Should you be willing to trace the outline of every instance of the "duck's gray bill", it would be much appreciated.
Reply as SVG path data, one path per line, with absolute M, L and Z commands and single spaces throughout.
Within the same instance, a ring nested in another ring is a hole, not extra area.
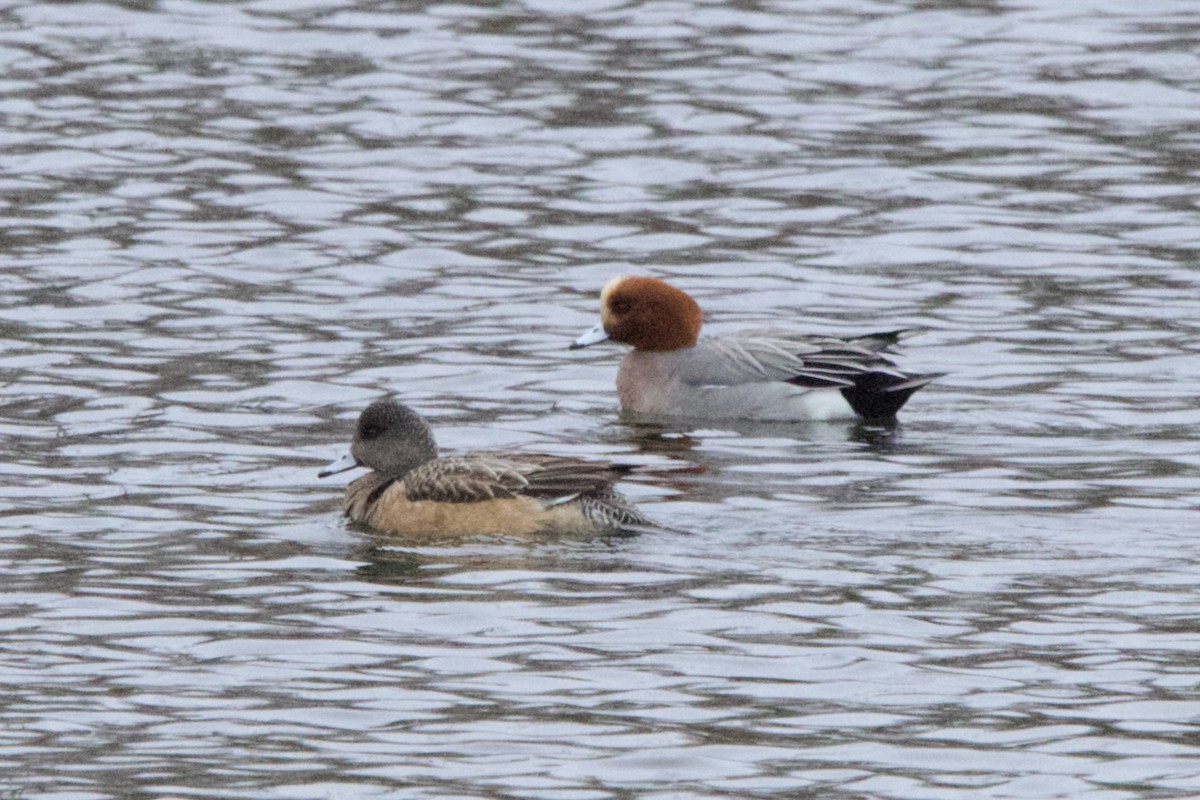
M 609 335 L 604 331 L 603 324 L 599 323 L 579 337 L 568 349 L 578 349 L 607 340 Z
M 359 465 L 356 458 L 349 452 L 345 452 L 341 457 L 327 465 L 318 474 L 318 478 L 323 478 L 338 473 L 350 470 Z

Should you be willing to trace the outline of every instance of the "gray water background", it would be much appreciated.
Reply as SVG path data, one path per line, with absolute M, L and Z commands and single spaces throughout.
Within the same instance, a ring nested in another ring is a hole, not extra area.
M 973 2 L 612 2 L 387 3 L 344 0 L 4 4 L 0 8 L 0 474 L 0 797 L 27 800 L 167 798 L 1152 798 L 1200 796 L 1200 546 L 1197 532 L 1200 312 L 1200 5 L 1190 0 Z M 911 326 L 904 366 L 948 374 L 913 399 L 896 429 L 849 425 L 641 425 L 618 417 L 612 385 L 620 348 L 564 349 L 594 319 L 602 283 L 625 272 L 665 276 L 697 296 L 715 331 L 774 324 L 840 334 Z M 338 515 L 343 480 L 317 481 L 315 470 L 340 452 L 363 405 L 393 392 L 431 418 L 445 449 L 506 448 L 635 460 L 652 469 L 622 486 L 651 515 L 692 535 L 407 547 L 348 528 Z

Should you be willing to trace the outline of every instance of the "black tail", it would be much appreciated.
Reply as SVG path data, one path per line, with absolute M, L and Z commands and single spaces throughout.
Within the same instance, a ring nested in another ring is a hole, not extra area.
M 854 386 L 841 388 L 843 396 L 857 414 L 867 420 L 892 419 L 916 391 L 936 379 L 940 375 L 926 375 L 902 376 L 885 372 L 869 372 L 856 377 Z

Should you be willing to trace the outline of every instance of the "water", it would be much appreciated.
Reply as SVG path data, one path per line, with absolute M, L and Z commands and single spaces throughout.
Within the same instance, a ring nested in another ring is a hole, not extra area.
M 988 3 L 619 3 L 391 4 L 264 0 L 240 3 L 7 4 L 2 11 L 0 122 L 2 441 L 0 795 L 26 800 L 127 798 L 738 798 L 774 796 L 902 798 L 1192 797 L 1200 793 L 1197 489 L 1200 212 L 1196 203 L 1200 70 L 1191 0 Z M 625 271 L 663 275 L 698 296 L 715 331 L 791 319 L 800 329 L 847 332 L 913 326 L 903 365 L 948 375 L 914 397 L 895 430 L 858 426 L 638 425 L 615 413 L 616 349 L 564 350 L 595 318 L 599 286 Z M 495 447 L 639 460 L 651 471 L 623 486 L 648 513 L 692 535 L 407 547 L 347 527 L 337 514 L 342 483 L 314 476 L 347 442 L 357 411 L 393 392 L 430 417 L 446 450 Z

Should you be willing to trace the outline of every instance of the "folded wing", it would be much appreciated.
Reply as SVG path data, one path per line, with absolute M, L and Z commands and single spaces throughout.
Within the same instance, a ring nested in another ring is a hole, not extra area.
M 565 457 L 531 454 L 500 455 L 477 453 L 456 457 L 441 458 L 413 470 L 404 476 L 405 494 L 410 501 L 427 500 L 452 503 L 468 503 L 521 496 L 527 496 L 546 501 L 563 501 L 582 494 L 609 490 L 617 475 L 606 464 Z
M 696 385 L 729 385 L 760 381 L 780 381 L 811 388 L 844 388 L 854 386 L 859 377 L 868 373 L 883 373 L 899 379 L 908 378 L 883 353 L 890 351 L 897 342 L 900 331 L 874 334 L 854 339 L 790 334 L 772 331 L 742 332 L 738 335 L 701 339 L 688 354 L 680 369 L 679 376 L 684 382 Z

